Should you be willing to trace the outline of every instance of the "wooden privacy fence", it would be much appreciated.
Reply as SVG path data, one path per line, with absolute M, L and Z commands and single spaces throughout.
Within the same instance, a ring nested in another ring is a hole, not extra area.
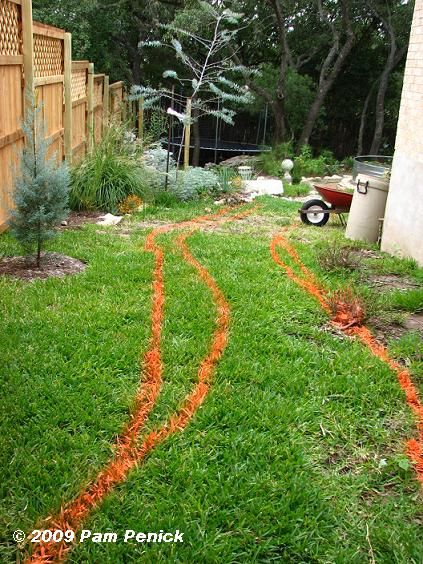
M 125 97 L 124 84 L 120 82 L 110 85 L 108 76 L 94 73 L 94 65 L 88 61 L 72 61 L 71 46 L 71 33 L 32 20 L 32 0 L 0 0 L 0 232 L 6 228 L 11 204 L 11 194 L 13 190 L 13 171 L 16 167 L 24 142 L 24 136 L 21 128 L 28 96 L 33 96 L 41 106 L 47 137 L 51 143 L 51 150 L 59 160 L 66 159 L 69 164 L 80 161 L 100 138 L 109 119 L 122 120 Z

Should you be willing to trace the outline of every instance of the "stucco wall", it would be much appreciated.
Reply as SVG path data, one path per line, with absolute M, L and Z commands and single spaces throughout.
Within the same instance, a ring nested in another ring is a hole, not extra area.
M 389 193 L 387 203 L 382 241 L 382 249 L 391 253 L 403 256 L 414 257 L 423 267 L 423 0 L 416 0 L 405 72 L 398 126 Z

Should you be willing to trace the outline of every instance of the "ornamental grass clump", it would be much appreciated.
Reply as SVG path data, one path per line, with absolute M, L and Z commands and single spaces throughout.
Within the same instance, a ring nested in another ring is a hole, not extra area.
M 113 213 L 118 212 L 119 204 L 132 194 L 144 200 L 148 200 L 151 175 L 143 166 L 140 160 L 141 154 L 141 147 L 127 135 L 126 129 L 122 126 L 112 125 L 106 131 L 103 138 L 77 167 L 73 169 L 71 177 L 71 185 L 70 204 L 73 209 L 79 209 L 100 210 Z
M 41 114 L 42 108 L 33 101 L 29 107 L 26 118 L 22 125 L 26 143 L 21 155 L 19 169 L 15 176 L 15 183 L 13 196 L 14 208 L 11 212 L 10 226 L 12 234 L 28 253 L 36 251 L 36 265 L 40 267 L 42 249 L 46 241 L 54 237 L 56 233 L 56 228 L 68 215 L 69 174 L 66 166 L 62 164 L 58 165 L 56 155 L 48 153 L 51 143 L 45 139 L 45 129 Z

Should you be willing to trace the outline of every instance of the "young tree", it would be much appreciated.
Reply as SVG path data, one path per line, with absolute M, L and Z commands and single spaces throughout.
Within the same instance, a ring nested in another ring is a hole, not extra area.
M 41 254 L 44 243 L 55 235 L 55 227 L 67 217 L 67 209 L 69 185 L 69 174 L 65 165 L 57 165 L 54 155 L 48 157 L 49 142 L 45 140 L 45 132 L 41 114 L 42 108 L 33 101 L 28 110 L 22 128 L 25 135 L 26 143 L 21 155 L 19 171 L 15 175 L 15 187 L 13 195 L 14 207 L 11 213 L 10 227 L 12 233 L 28 253 L 36 251 L 36 265 L 40 268 Z
M 238 31 L 242 15 L 224 7 L 221 3 L 213 4 L 203 1 L 199 1 L 180 13 L 172 24 L 164 26 L 169 42 L 153 42 L 141 43 L 140 47 L 169 47 L 173 50 L 179 65 L 179 70 L 168 70 L 163 73 L 163 77 L 175 80 L 181 84 L 191 100 L 193 114 L 191 119 L 197 120 L 204 115 L 212 115 L 232 125 L 236 106 L 249 103 L 253 99 L 246 85 L 236 82 L 236 75 L 246 71 L 234 63 L 234 53 L 228 49 Z M 134 86 L 132 92 L 134 99 L 143 96 L 147 105 L 153 103 L 161 96 L 171 96 L 168 89 L 157 90 L 140 86 Z M 186 115 L 180 117 L 186 126 L 190 118 Z

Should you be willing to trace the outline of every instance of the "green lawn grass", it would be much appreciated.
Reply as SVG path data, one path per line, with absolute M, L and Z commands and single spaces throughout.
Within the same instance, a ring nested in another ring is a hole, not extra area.
M 297 184 L 291 184 L 293 185 L 285 184 L 284 187 L 284 196 L 289 197 L 303 197 L 309 194 L 310 190 L 310 185 L 307 183 L 301 183 Z
M 213 231 L 197 232 L 188 242 L 195 257 L 209 269 L 231 305 L 231 334 L 208 398 L 185 430 L 158 446 L 93 513 L 84 527 L 103 532 L 182 530 L 184 544 L 80 544 L 70 553 L 69 562 L 279 562 L 359 563 L 369 561 L 370 543 L 376 562 L 420 563 L 423 538 L 421 530 L 421 489 L 404 455 L 404 441 L 415 434 L 415 424 L 394 374 L 358 343 L 330 331 L 327 318 L 314 300 L 294 284 L 270 258 L 268 230 L 258 235 L 254 217 Z M 2 323 L 1 436 L 2 500 L 0 508 L 1 562 L 17 561 L 12 533 L 17 527 L 28 533 L 47 515 L 57 513 L 62 503 L 71 500 L 110 458 L 114 439 L 127 421 L 139 380 L 139 360 L 148 345 L 153 259 L 142 247 L 148 230 L 139 225 L 143 215 L 129 223 L 130 238 L 120 236 L 120 227 L 99 230 L 95 225 L 63 233 L 51 248 L 89 262 L 86 272 L 73 277 L 29 283 L 0 279 L 0 307 Z M 167 252 L 165 267 L 166 300 L 163 339 L 164 387 L 146 427 L 156 428 L 175 410 L 194 382 L 199 361 L 206 352 L 213 328 L 214 308 L 210 293 L 172 244 L 174 233 L 159 237 Z M 359 292 L 370 295 L 358 272 L 326 272 L 319 265 L 318 250 L 343 237 L 336 219 L 323 229 L 300 227 L 291 236 L 304 261 L 330 289 L 354 284 Z M 265 197 L 258 213 L 278 230 L 299 206 Z M 146 219 L 176 221 L 204 213 L 204 203 L 157 211 L 146 209 Z M 385 258 L 386 270 L 397 269 L 420 281 L 422 272 L 412 263 Z M 390 346 L 393 353 L 413 355 L 419 345 L 414 334 Z M 18 250 L 8 234 L 0 237 L 0 254 L 14 254 Z M 380 306 L 395 308 L 395 299 L 387 297 Z

